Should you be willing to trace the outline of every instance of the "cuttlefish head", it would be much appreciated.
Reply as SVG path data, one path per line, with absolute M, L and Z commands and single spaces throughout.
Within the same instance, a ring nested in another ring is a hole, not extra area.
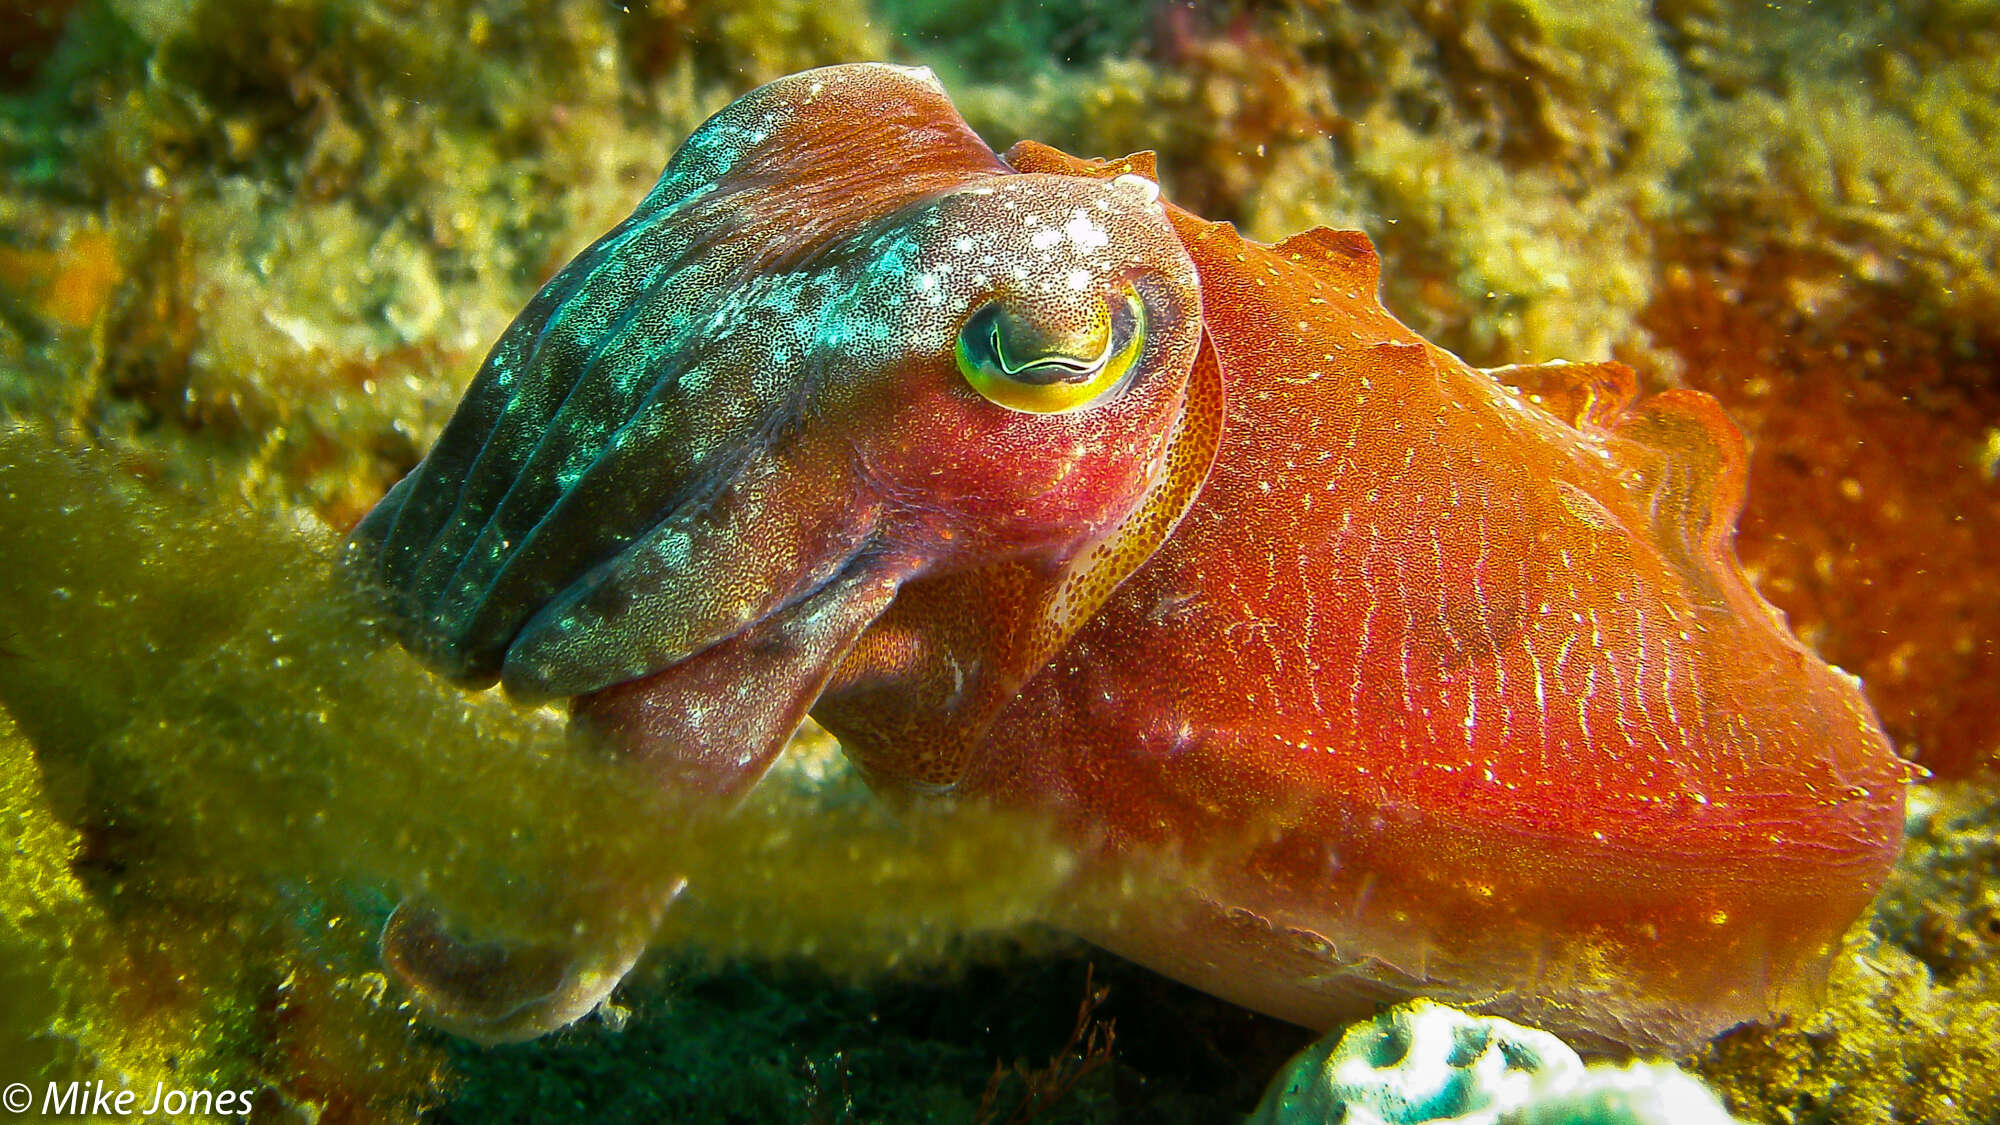
M 522 699 L 576 698 L 577 711 L 679 788 L 728 798 L 752 785 L 859 639 L 912 578 L 1013 560 L 1054 589 L 1084 573 L 1100 592 L 1141 559 L 1102 547 L 1187 499 L 1168 454 L 1188 424 L 1188 385 L 1202 331 L 1196 273 L 1149 180 L 1018 173 L 968 129 L 927 71 L 860 64 L 807 72 L 756 90 L 716 115 L 688 140 L 634 213 L 555 275 L 499 340 L 433 450 L 355 529 L 350 554 L 366 580 L 382 588 L 403 642 L 443 672 L 471 686 L 499 683 Z M 454 1013 L 444 975 L 464 976 L 466 958 L 426 923 L 424 944 L 388 958 L 448 1022 L 485 1038 L 520 1038 L 569 1021 L 609 989 L 538 970 L 536 986 L 459 988 L 502 998 Z M 602 964 L 575 979 L 617 980 Z

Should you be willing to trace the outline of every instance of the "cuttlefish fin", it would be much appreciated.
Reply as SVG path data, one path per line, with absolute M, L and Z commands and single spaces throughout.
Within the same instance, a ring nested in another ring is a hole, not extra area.
M 1486 374 L 1517 391 L 1531 403 L 1580 431 L 1605 430 L 1617 425 L 1638 394 L 1637 374 L 1626 364 L 1614 362 L 1557 362 L 1486 369 Z
M 1721 585 L 1733 570 L 1733 535 L 1746 493 L 1748 459 L 1744 437 L 1711 396 L 1679 387 L 1640 399 L 1637 376 L 1629 366 L 1615 362 L 1557 363 L 1490 369 L 1487 374 L 1520 392 L 1529 402 L 1593 440 L 1601 441 L 1616 463 L 1618 485 L 1644 522 L 1637 528 L 1693 590 L 1713 605 L 1727 601 Z
M 1747 491 L 1748 458 L 1744 437 L 1712 397 L 1696 391 L 1675 387 L 1641 401 L 1610 427 L 1618 458 L 1627 470 L 1628 489 L 1649 514 L 1650 538 L 1672 564 L 1701 589 L 1714 591 L 1716 575 L 1734 573 L 1734 533 Z
M 1111 181 L 1121 175 L 1135 174 L 1157 183 L 1158 179 L 1156 153 L 1146 149 L 1117 159 L 1079 158 L 1037 141 L 1022 140 L 1004 154 L 1003 159 L 1019 172 L 1079 176 Z
M 1273 245 L 1273 252 L 1310 269 L 1324 280 L 1346 290 L 1354 297 L 1374 296 L 1379 289 L 1381 261 L 1373 242 L 1364 232 L 1320 226 L 1292 235 Z
M 1009 560 L 958 574 L 911 583 L 849 657 L 814 716 L 833 729 L 862 770 L 877 782 L 930 791 L 948 790 L 960 781 L 988 730 L 1010 701 L 1098 611 L 1115 590 L 1168 540 L 1199 494 L 1219 450 L 1225 412 L 1224 379 L 1216 350 L 1205 334 L 1188 380 L 1182 411 L 1163 448 L 1152 483 L 1127 518 L 1056 563 Z

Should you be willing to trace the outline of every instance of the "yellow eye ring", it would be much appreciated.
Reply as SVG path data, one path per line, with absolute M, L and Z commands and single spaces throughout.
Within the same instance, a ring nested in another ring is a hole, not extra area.
M 1099 400 L 1123 382 L 1144 348 L 1146 328 L 1145 305 L 1135 290 L 1128 286 L 1120 300 L 1109 301 L 1092 339 L 1078 339 L 1026 321 L 1002 300 L 992 301 L 975 312 L 960 330 L 955 348 L 957 366 L 969 385 L 984 398 L 1011 410 L 1043 414 L 1073 412 Z

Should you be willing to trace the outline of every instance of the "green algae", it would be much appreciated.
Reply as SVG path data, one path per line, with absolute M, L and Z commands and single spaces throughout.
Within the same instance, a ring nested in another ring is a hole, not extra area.
M 18 429 L 0 435 L 0 705 L 9 717 L 7 821 L 22 847 L 6 881 L 10 946 L 39 951 L 40 997 L 55 997 L 55 1015 L 25 1009 L 8 1038 L 53 1037 L 85 1072 L 155 1074 L 162 1060 L 267 1088 L 280 1102 L 362 1104 L 391 1119 L 435 1101 L 449 1080 L 373 962 L 372 933 L 393 900 L 419 892 L 473 931 L 538 942 L 643 940 L 661 880 L 686 871 L 696 888 L 674 912 L 665 940 L 720 955 L 807 955 L 849 973 L 944 957 L 963 933 L 1012 928 L 1035 914 L 1068 867 L 1018 820 L 888 815 L 833 766 L 824 736 L 807 736 L 792 765 L 733 817 L 668 805 L 644 778 L 570 737 L 557 714 L 465 692 L 430 676 L 374 629 L 371 606 L 338 571 L 334 536 L 308 515 L 199 504 L 156 494 L 113 456 L 57 452 L 44 437 Z
M 1676 178 L 1695 215 L 1750 245 L 1762 241 L 1837 257 L 1854 283 L 1904 290 L 1917 297 L 1920 314 L 1958 336 L 2000 310 L 2000 275 L 1993 249 L 2000 241 L 2000 156 L 1989 140 L 2000 116 L 2000 9 L 1989 3 L 1940 0 L 1894 5 L 1848 2 L 1825 5 L 1809 20 L 1774 7 L 1681 0 L 1660 9 L 1681 54 L 1699 146 Z
M 48 1027 L 55 1017 L 59 996 L 47 971 L 37 966 L 44 951 L 65 940 L 62 933 L 79 934 L 104 924 L 69 865 L 80 849 L 75 834 L 50 814 L 38 766 L 10 717 L 0 710 L 0 1028 L 23 1029 Z M 9 1075 L 39 1074 L 55 1066 L 58 1056 L 54 1039 L 0 1038 L 0 1067 Z

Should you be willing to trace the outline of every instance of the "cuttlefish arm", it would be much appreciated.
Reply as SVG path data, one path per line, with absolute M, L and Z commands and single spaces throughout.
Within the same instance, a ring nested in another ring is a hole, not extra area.
M 1150 181 L 1019 174 L 973 135 L 927 71 L 862 64 L 808 72 L 765 86 L 728 107 L 692 135 L 633 214 L 556 275 L 499 340 L 431 454 L 354 531 L 356 569 L 382 592 L 403 641 L 443 672 L 475 688 L 497 682 L 521 699 L 572 698 L 574 715 L 691 809 L 732 801 L 753 787 L 831 680 L 850 691 L 900 660 L 937 660 L 895 645 L 887 613 L 904 590 L 964 573 L 1005 571 L 1017 610 L 979 624 L 996 638 L 954 715 L 975 727 L 1156 544 L 1192 500 L 1220 423 L 1218 376 L 1199 377 L 1200 299 L 1194 272 Z M 551 944 L 460 934 L 437 909 L 409 902 L 384 931 L 384 961 L 437 1023 L 487 1042 L 531 1037 L 573 1020 L 599 1002 L 638 955 L 646 934 Z M 679 874 L 665 870 L 647 887 L 579 883 L 578 895 L 620 897 L 655 918 L 680 889 Z

